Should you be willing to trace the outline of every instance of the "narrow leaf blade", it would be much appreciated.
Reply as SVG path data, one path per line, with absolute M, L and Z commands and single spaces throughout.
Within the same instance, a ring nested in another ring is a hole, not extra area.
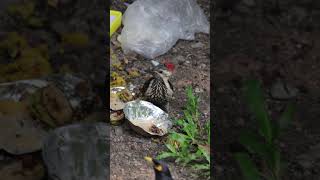
M 251 80 L 246 83 L 245 94 L 250 109 L 253 114 L 254 114 L 260 128 L 260 131 L 264 137 L 265 137 L 268 142 L 271 142 L 273 138 L 272 137 L 272 131 L 271 122 L 270 122 L 265 103 L 262 89 L 261 89 L 259 81 L 255 80 Z
M 236 152 L 235 157 L 238 163 L 243 174 L 245 180 L 260 180 L 260 177 L 259 172 L 254 164 L 251 160 L 249 156 L 247 154 L 243 153 L 237 153 Z

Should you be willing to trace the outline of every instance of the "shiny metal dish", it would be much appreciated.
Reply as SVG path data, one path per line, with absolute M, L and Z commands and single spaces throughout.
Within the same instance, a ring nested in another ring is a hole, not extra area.
M 140 100 L 135 100 L 137 101 L 131 101 L 126 103 L 124 108 L 123 110 L 126 118 L 130 123 L 132 126 L 133 130 L 143 135 L 151 135 L 162 136 L 168 133 L 168 130 L 172 127 L 172 123 L 170 118 L 168 114 L 161 109 L 149 102 Z

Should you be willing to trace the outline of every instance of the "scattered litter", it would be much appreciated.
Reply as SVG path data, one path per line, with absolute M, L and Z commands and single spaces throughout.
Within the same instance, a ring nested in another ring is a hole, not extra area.
M 133 95 L 126 87 L 122 87 L 116 87 L 110 88 L 110 123 L 113 125 L 117 125 L 121 124 L 124 120 L 124 115 L 123 111 L 122 111 L 125 105 L 125 102 L 132 101 L 133 99 Z
M 123 18 L 123 24 L 124 26 L 122 30 L 121 35 L 118 39 L 121 42 L 124 53 L 135 52 L 147 58 L 152 59 L 169 51 L 176 43 L 179 39 L 192 40 L 196 37 L 194 34 L 200 32 L 209 33 L 209 23 L 202 10 L 196 2 L 195 0 L 164 0 L 160 1 L 156 0 L 138 0 L 128 6 Z
M 165 62 L 164 64 L 169 71 L 174 71 L 175 67 L 175 65 L 174 64 L 169 62 L 170 61 Z
M 135 91 L 136 86 L 131 83 L 129 83 L 129 85 L 128 89 L 131 93 L 132 91 L 132 95 L 135 96 L 134 89 Z
M 121 86 L 119 87 L 114 87 L 110 88 L 110 92 L 114 94 L 115 94 L 122 91 L 123 90 L 127 88 Z
M 114 87 L 110 88 L 110 109 L 114 111 L 118 111 L 123 109 L 124 107 L 124 103 L 129 101 L 133 100 L 133 94 L 125 87 L 121 86 L 119 87 Z
M 120 26 L 121 25 L 122 13 L 118 11 L 110 10 L 110 38 L 112 35 Z
M 124 120 L 124 115 L 123 111 L 112 111 L 114 112 L 110 112 L 110 123 L 113 125 L 117 125 L 121 124 Z
M 123 101 L 121 100 L 117 94 L 112 94 L 114 93 L 110 94 L 110 109 L 114 111 L 118 111 L 123 109 L 125 105 Z
M 158 66 L 160 63 L 154 60 L 151 60 L 151 62 L 153 65 L 154 66 Z
M 140 100 L 135 100 L 137 101 L 133 101 L 126 103 L 124 110 L 123 110 L 126 118 L 130 123 L 131 126 L 133 130 L 142 135 L 149 136 L 151 135 L 162 136 L 168 133 L 168 130 L 172 127 L 172 123 L 169 117 L 169 115 L 162 110 L 156 106 L 149 102 Z
M 110 84 L 111 87 L 124 86 L 126 85 L 126 82 L 123 76 L 121 76 L 117 73 L 116 72 L 112 72 L 111 74 L 111 78 L 112 80 Z

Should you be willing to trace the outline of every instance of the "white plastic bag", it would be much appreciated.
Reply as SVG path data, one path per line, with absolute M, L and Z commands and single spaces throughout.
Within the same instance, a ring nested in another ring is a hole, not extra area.
M 119 41 L 121 42 L 124 53 L 127 53 L 131 51 L 135 52 L 147 58 L 152 59 L 169 51 L 176 43 L 179 39 L 190 40 L 194 40 L 194 34 L 198 32 L 209 33 L 209 23 L 204 13 L 195 0 L 137 0 L 132 4 L 130 5 L 124 14 L 123 19 L 123 27 Z

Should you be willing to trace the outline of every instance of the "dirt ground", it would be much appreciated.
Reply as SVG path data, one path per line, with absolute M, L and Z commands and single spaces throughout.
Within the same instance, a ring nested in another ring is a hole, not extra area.
M 196 95 L 200 97 L 200 109 L 202 113 L 202 121 L 210 120 L 210 64 L 209 55 L 210 51 L 209 40 L 209 35 L 203 34 L 197 34 L 195 41 L 180 41 L 166 54 L 155 59 L 157 61 L 161 63 L 168 60 L 175 65 L 175 71 L 172 78 L 172 83 L 176 91 L 174 95 L 175 99 L 170 105 L 170 109 L 169 113 L 171 117 L 176 118 L 182 115 L 182 109 L 186 101 L 185 89 L 187 85 L 192 85 L 196 92 Z M 154 174 L 153 170 L 145 161 L 142 157 L 149 155 L 154 157 L 165 149 L 164 143 L 166 138 L 146 138 L 139 135 L 130 129 L 127 123 L 117 126 L 113 126 L 110 137 L 111 141 L 110 157 L 111 159 L 111 180 L 137 180 L 154 179 Z M 150 74 L 146 72 L 153 66 L 150 61 L 139 56 L 135 57 L 130 56 L 126 56 L 127 60 L 124 71 L 137 70 L 141 75 L 128 81 L 135 86 L 141 87 Z M 194 176 L 197 173 L 186 167 L 182 167 L 173 162 L 167 162 L 175 180 L 181 180 L 200 179 Z M 113 36 L 111 48 L 115 51 L 118 57 L 123 57 L 123 53 L 117 46 L 116 38 L 117 34 Z M 209 19 L 209 0 L 202 0 L 197 2 L 204 10 Z M 121 1 L 113 1 L 111 8 L 123 11 L 125 8 Z M 112 67 L 111 71 L 122 73 Z
M 238 129 L 250 126 L 250 117 L 241 96 L 241 82 L 247 77 L 256 77 L 262 81 L 271 115 L 276 118 L 288 102 L 295 102 L 297 106 L 293 124 L 281 139 L 280 145 L 283 159 L 288 162 L 288 170 L 283 179 L 319 179 L 320 175 L 319 167 L 320 141 L 320 124 L 318 119 L 320 104 L 319 100 L 320 80 L 319 71 L 320 49 L 320 2 L 311 0 L 303 1 L 281 0 L 277 6 L 276 0 L 245 0 L 233 1 L 218 1 L 218 6 L 215 12 L 216 19 L 213 39 L 215 58 L 213 64 L 213 80 L 216 88 L 214 92 L 215 99 L 213 103 L 215 117 L 213 130 L 214 128 L 214 176 L 216 180 L 223 179 L 239 179 L 240 172 L 237 165 L 232 157 L 232 153 L 238 150 L 233 145 L 239 132 Z M 280 92 L 271 90 L 279 79 L 289 87 L 289 91 L 294 89 L 297 93 L 287 100 L 282 100 L 271 98 Z

